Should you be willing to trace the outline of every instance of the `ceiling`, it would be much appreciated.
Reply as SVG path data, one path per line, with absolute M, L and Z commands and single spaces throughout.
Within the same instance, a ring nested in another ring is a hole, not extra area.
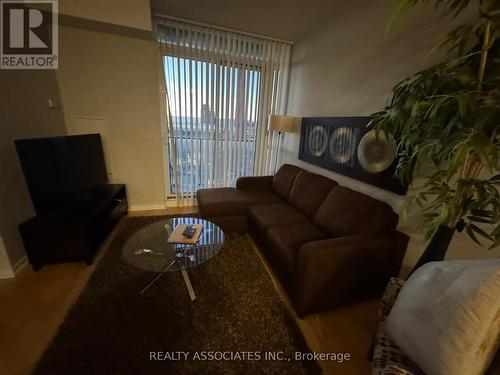
M 334 17 L 338 10 L 352 2 L 345 0 L 232 0 L 151 0 L 152 13 L 162 14 L 185 19 L 257 34 L 293 41 L 299 39 L 301 35 L 305 34 Z

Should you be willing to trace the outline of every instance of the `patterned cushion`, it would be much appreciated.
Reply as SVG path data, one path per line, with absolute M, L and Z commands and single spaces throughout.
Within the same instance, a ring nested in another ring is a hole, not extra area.
M 403 368 L 398 365 L 388 365 L 382 370 L 381 374 L 384 375 L 412 375 L 415 373 L 409 371 L 404 368 Z
M 389 314 L 403 285 L 404 285 L 404 280 L 397 278 L 391 278 L 384 292 L 379 309 L 379 318 L 380 322 L 384 322 L 386 318 Z
M 372 375 L 423 375 L 423 372 L 396 346 L 384 335 L 384 323 L 404 283 L 402 279 L 392 278 L 389 282 L 383 295 L 379 309 L 379 325 L 376 333 L 374 347 Z

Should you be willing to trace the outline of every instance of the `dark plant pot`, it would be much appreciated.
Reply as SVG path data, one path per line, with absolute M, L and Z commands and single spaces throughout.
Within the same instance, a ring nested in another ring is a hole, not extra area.
M 410 271 L 410 275 L 423 265 L 429 262 L 435 261 L 439 261 L 443 260 L 446 254 L 447 250 L 455 232 L 455 228 L 452 229 L 444 225 L 440 225 L 431 239 L 429 243 L 411 272 Z

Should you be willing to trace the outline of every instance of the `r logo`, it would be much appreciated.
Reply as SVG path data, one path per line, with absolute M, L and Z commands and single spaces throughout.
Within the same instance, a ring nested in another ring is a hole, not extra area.
M 43 19 L 43 15 L 41 11 L 37 9 L 10 9 L 10 44 L 9 48 L 24 48 L 24 34 L 26 30 L 29 34 L 28 41 L 28 48 L 48 48 L 48 45 L 42 41 L 36 33 L 36 29 L 42 26 Z M 28 28 L 25 29 L 24 18 L 24 13 L 28 12 Z
M 1 68 L 8 69 L 35 69 L 57 68 L 57 1 L 46 0 L 44 1 L 26 1 L 0 0 L 1 6 L 2 35 L 1 36 Z

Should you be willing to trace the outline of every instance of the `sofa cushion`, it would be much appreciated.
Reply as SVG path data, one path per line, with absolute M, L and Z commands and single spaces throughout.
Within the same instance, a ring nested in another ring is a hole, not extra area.
M 402 288 L 386 321 L 385 332 L 390 340 L 403 350 L 426 374 L 478 375 L 484 374 L 498 349 L 500 342 L 500 259 L 486 259 L 484 260 L 458 260 L 427 263 L 414 272 Z
M 286 203 L 276 203 L 272 204 L 256 205 L 251 205 L 248 211 L 250 220 L 257 224 L 261 228 L 269 229 L 275 227 L 283 227 L 301 223 L 306 224 L 310 223 L 309 219 L 297 210 Z
M 299 171 L 296 176 L 288 197 L 288 202 L 307 216 L 312 219 L 321 204 L 327 195 L 334 186 L 339 185 L 335 181 L 317 174 L 304 171 Z
M 300 224 L 287 227 L 275 228 L 271 228 L 268 232 L 268 239 L 269 243 L 268 250 L 272 252 L 274 257 L 280 261 L 280 263 L 290 275 L 295 274 L 296 264 L 296 256 L 301 247 L 308 242 L 327 238 L 326 234 L 313 224 Z
M 203 216 L 203 218 L 208 220 L 214 223 L 220 227 L 225 233 L 244 233 L 247 229 L 247 215 L 235 215 L 233 216 L 216 216 L 218 217 Z
M 272 184 L 273 176 L 243 176 L 238 178 L 236 182 L 236 188 L 240 190 L 269 190 L 272 188 Z
M 201 189 L 197 191 L 197 201 L 200 211 L 203 216 L 215 217 L 220 216 L 228 216 L 241 214 L 246 211 L 246 202 L 240 198 L 239 192 L 233 188 L 217 188 L 215 189 Z
M 334 186 L 321 205 L 314 217 L 313 222 L 326 232 L 333 236 L 339 237 L 360 234 L 375 234 L 394 230 L 397 224 L 398 218 L 389 205 L 366 195 L 342 186 Z
M 295 178 L 298 172 L 302 170 L 302 169 L 296 166 L 288 164 L 283 164 L 280 168 L 275 174 L 273 178 L 272 185 L 272 189 L 280 196 L 285 199 L 287 198 L 291 189 Z
M 240 190 L 233 188 L 216 188 L 212 189 L 201 189 L 197 191 L 197 199 L 200 212 L 204 217 L 218 217 L 240 215 L 246 215 L 249 204 L 256 204 L 283 202 L 280 197 L 270 190 L 260 190 L 256 191 L 248 190 Z
M 242 197 L 249 205 L 258 204 L 281 203 L 283 203 L 283 199 L 271 190 L 261 189 L 259 190 L 245 190 L 240 193 Z

